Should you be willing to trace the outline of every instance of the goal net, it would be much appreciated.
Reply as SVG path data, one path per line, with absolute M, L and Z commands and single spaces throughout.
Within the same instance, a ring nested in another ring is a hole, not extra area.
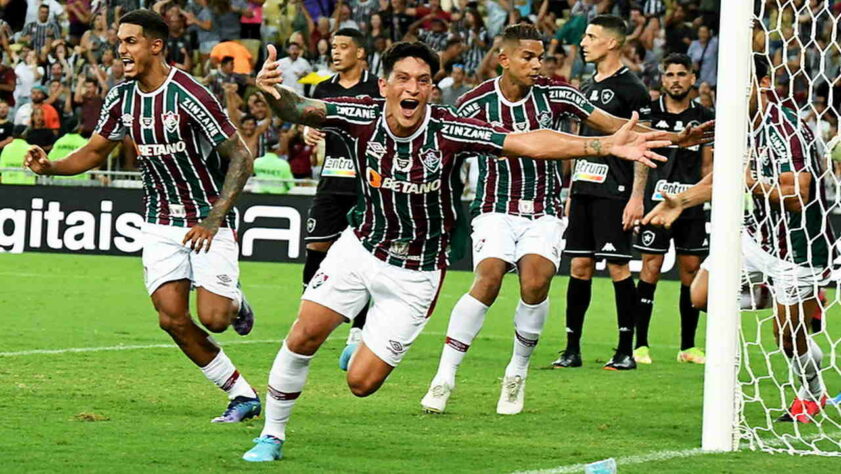
M 838 273 L 833 273 L 841 230 L 841 141 L 838 137 L 838 120 L 841 102 L 841 33 L 841 8 L 833 8 L 831 0 L 756 0 L 754 10 L 753 49 L 752 82 L 748 116 L 748 142 L 742 252 L 743 290 L 736 399 L 736 425 L 742 444 L 763 451 L 841 456 L 841 361 L 837 360 L 841 338 L 841 297 L 838 290 Z M 763 63 L 769 67 L 769 82 L 758 79 Z

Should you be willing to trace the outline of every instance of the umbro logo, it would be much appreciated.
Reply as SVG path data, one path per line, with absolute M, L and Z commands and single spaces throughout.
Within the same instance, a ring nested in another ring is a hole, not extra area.
M 225 286 L 229 286 L 232 282 L 232 278 L 228 275 L 224 274 L 221 274 L 216 276 L 217 279 L 221 285 Z
M 401 353 L 405 351 L 406 349 L 404 345 L 397 341 L 391 340 L 388 341 L 388 349 L 396 355 Z
M 602 252 L 616 252 L 617 250 L 615 246 L 612 243 L 608 242 L 601 249 Z

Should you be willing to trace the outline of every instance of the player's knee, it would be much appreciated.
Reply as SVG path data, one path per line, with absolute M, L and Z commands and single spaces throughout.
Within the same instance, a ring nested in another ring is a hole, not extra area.
M 616 260 L 608 259 L 607 264 L 608 270 L 612 280 L 615 281 L 621 281 L 626 279 L 630 277 L 631 275 L 628 263 L 626 259 Z
M 497 297 L 500 291 L 502 282 L 502 277 L 498 275 L 489 273 L 478 274 L 471 291 L 471 294 L 486 305 L 493 303 Z
M 185 332 L 191 323 L 189 315 L 179 315 L 168 313 L 161 311 L 159 314 L 159 327 L 166 332 L 174 336 L 176 336 Z
M 574 278 L 588 280 L 592 278 L 594 270 L 592 261 L 589 259 L 573 258 L 570 267 L 570 275 Z
M 550 286 L 551 278 L 547 279 L 540 276 L 527 276 L 523 275 L 520 280 L 521 290 L 521 299 L 527 304 L 538 304 L 547 298 Z
M 319 335 L 313 328 L 299 321 L 295 325 L 286 340 L 287 347 L 294 353 L 305 355 L 311 355 L 315 353 L 323 342 L 324 338 Z
M 640 278 L 648 282 L 653 283 L 658 281 L 660 277 L 661 267 L 662 263 L 662 259 L 656 258 L 643 258 L 643 265 L 641 273 Z
M 347 379 L 347 383 L 350 390 L 356 397 L 366 397 L 374 393 L 378 390 L 382 383 L 381 381 L 374 380 L 369 377 L 362 375 L 357 376 L 357 375 L 349 373 Z
M 309 242 L 306 246 L 307 250 L 315 251 L 325 253 L 329 250 L 333 243 L 331 240 L 326 242 Z

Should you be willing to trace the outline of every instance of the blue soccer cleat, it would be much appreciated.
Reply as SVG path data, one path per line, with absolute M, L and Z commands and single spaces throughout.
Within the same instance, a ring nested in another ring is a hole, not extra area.
M 241 291 L 241 305 L 236 317 L 233 322 L 232 325 L 237 334 L 244 336 L 250 333 L 254 324 L 254 312 L 243 293 Z M 240 288 L 239 283 L 237 288 Z
M 285 441 L 270 435 L 265 435 L 254 439 L 255 446 L 241 456 L 243 460 L 251 462 L 266 462 L 278 460 L 282 459 L 282 448 Z
M 357 343 L 352 343 L 347 345 L 342 352 L 339 359 L 339 368 L 344 371 L 348 370 L 350 360 L 354 353 L 358 345 Z
M 231 400 L 223 414 L 213 419 L 211 423 L 237 423 L 258 416 L 261 412 L 261 403 L 259 398 L 250 398 L 239 396 Z

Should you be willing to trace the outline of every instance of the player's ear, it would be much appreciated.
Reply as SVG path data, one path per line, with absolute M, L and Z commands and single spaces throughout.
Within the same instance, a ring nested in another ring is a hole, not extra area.
M 382 78 L 379 78 L 378 81 L 379 88 L 381 97 L 385 98 L 386 97 L 387 83 L 386 79 Z
M 165 41 L 159 38 L 156 38 L 152 40 L 151 49 L 153 55 L 161 54 L 163 51 L 165 47 Z

